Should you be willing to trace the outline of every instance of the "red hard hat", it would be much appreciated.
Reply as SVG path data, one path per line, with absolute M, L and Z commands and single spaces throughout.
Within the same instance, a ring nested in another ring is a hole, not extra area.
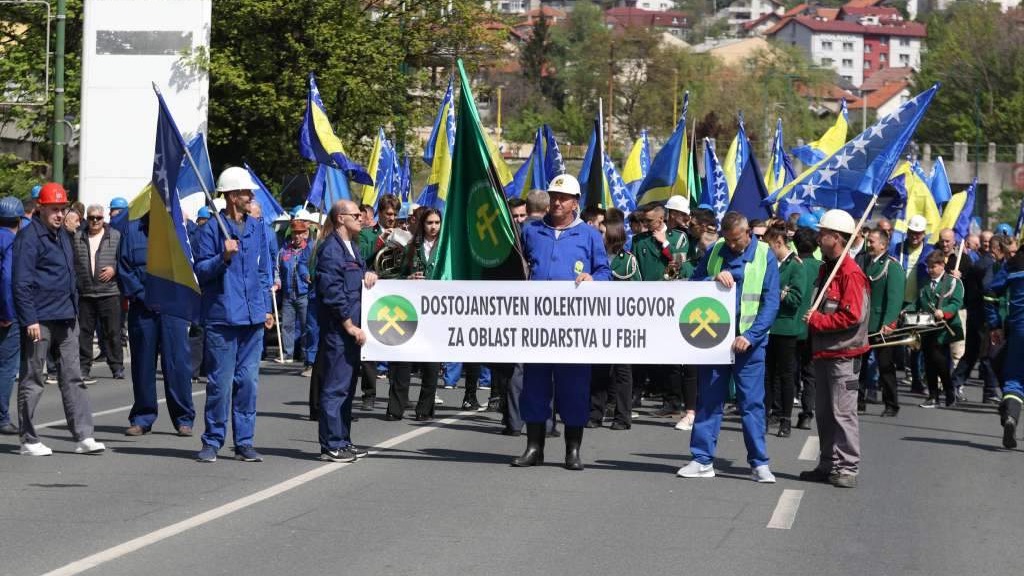
M 68 204 L 67 192 L 60 183 L 50 182 L 43 185 L 40 191 L 38 200 L 38 204 L 43 205 L 64 205 Z

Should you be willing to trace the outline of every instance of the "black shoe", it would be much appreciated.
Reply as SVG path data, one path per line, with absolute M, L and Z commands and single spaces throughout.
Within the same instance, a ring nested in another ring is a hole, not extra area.
M 521 431 L 507 428 L 504 428 L 499 432 L 503 435 L 513 437 L 517 437 L 521 436 Z
M 883 417 L 898 417 L 898 410 L 894 409 L 890 407 L 886 407 L 883 411 L 880 416 Z
M 349 463 L 357 461 L 357 457 L 343 450 L 337 450 L 321 451 L 319 459 L 323 461 L 342 463 Z
M 351 455 L 358 459 L 364 458 L 368 455 L 368 451 L 351 444 L 339 450 Z
M 388 421 L 398 421 L 403 419 L 403 417 L 401 416 L 397 416 L 393 415 L 390 413 L 386 413 L 385 416 L 385 420 Z
M 781 438 L 787 438 L 791 436 L 791 423 L 789 418 L 780 418 L 779 429 L 777 435 Z
M 1017 447 L 1016 432 L 1016 422 L 1013 417 L 1008 417 L 1003 425 L 1003 446 L 1008 449 L 1013 449 Z
M 114 372 L 112 376 L 113 380 L 121 380 L 125 379 L 124 372 L 123 370 L 119 370 L 115 372 Z
M 1001 401 L 999 411 L 1003 428 L 1003 446 L 1008 449 L 1013 449 L 1017 447 L 1016 432 L 1016 427 L 1020 419 L 1021 414 L 1022 404 L 1011 397 L 1008 397 Z
M 576 471 L 583 470 L 583 465 L 580 458 L 580 450 L 584 428 L 580 427 L 573 427 L 565 426 L 565 444 L 566 448 L 565 463 L 564 467 L 568 470 Z
M 800 414 L 797 421 L 796 428 L 804 430 L 810 430 L 811 428 L 810 423 L 813 419 L 813 415 L 809 414 Z
M 588 420 L 588 421 L 585 426 L 587 428 L 600 428 L 602 425 L 602 421 L 598 420 L 597 421 L 593 420 Z
M 11 423 L 6 423 L 0 427 L 0 435 L 14 435 L 18 434 L 18 428 Z
M 421 422 L 428 421 L 432 420 L 432 417 L 427 415 L 418 414 L 415 416 L 415 420 Z
M 627 430 L 631 429 L 631 425 L 626 423 L 618 422 L 614 422 L 610 427 L 611 430 Z
M 484 407 L 477 401 L 473 401 L 465 400 L 462 404 L 462 410 L 474 410 L 479 411 Z
M 997 396 L 990 396 L 983 399 L 983 404 L 988 404 L 999 405 L 1001 402 L 1001 398 Z
M 858 402 L 857 409 L 857 413 L 860 414 L 866 414 L 867 410 L 866 407 L 866 403 Z
M 361 409 L 367 411 L 373 411 L 375 402 L 375 397 L 369 396 L 363 398 L 361 404 Z
M 778 425 L 780 421 L 780 417 L 776 414 L 770 414 L 768 418 L 767 419 L 767 425 L 770 426 L 774 425 Z
M 814 482 L 819 482 L 824 483 L 829 482 L 831 474 L 827 471 L 825 471 L 815 468 L 815 469 L 799 472 L 799 478 L 801 481 Z
M 545 423 L 526 423 L 527 433 L 527 446 L 523 454 L 512 461 L 511 465 L 515 467 L 530 467 L 543 464 L 544 456 L 543 454 L 545 441 Z

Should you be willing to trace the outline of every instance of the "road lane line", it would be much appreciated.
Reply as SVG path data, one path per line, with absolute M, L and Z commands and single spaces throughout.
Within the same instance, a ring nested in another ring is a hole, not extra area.
M 92 413 L 93 418 L 130 410 L 133 405 L 127 405 L 119 407 Z M 66 419 L 60 419 L 34 426 L 36 429 L 49 428 L 56 426 L 66 425 L 67 423 Z M 205 390 L 199 390 L 192 393 L 193 398 L 207 394 Z M 166 398 L 160 398 L 157 402 L 158 405 L 166 403 Z
M 200 526 L 249 507 L 301 486 L 328 474 L 339 470 L 354 463 L 325 463 L 311 470 L 249 495 L 227 503 L 212 509 L 76 561 L 44 574 L 43 576 L 73 576 Z M 476 411 L 459 412 L 455 417 L 438 420 L 377 444 L 372 448 L 376 451 L 390 448 L 458 421 L 465 417 L 477 414 Z
M 815 461 L 819 459 L 819 454 L 820 450 L 819 443 L 819 437 L 815 436 L 809 436 L 806 440 L 798 457 L 798 460 L 809 461 Z
M 781 495 L 768 524 L 766 528 L 789 530 L 793 525 L 804 491 L 798 490 L 785 489 Z

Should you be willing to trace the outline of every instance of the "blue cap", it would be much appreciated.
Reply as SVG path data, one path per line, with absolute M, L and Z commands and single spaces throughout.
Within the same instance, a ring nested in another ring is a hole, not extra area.
M 995 230 L 995 234 L 999 235 L 1000 234 L 1008 236 L 1013 236 L 1013 229 L 1008 223 L 1002 223 L 997 226 Z
M 289 215 L 294 218 L 298 213 L 299 211 L 303 209 L 303 205 L 296 205 L 290 210 Z
M 0 218 L 5 219 L 12 219 L 24 217 L 24 208 L 22 202 L 14 197 L 9 196 L 0 198 Z
M 815 230 L 819 230 L 819 218 L 812 213 L 802 213 L 797 222 L 797 226 L 801 228 L 809 228 Z
M 34 199 L 38 199 L 42 188 L 42 185 L 36 184 L 38 185 L 33 186 L 32 190 L 31 191 L 31 198 Z
M 197 218 L 204 218 L 208 219 L 211 218 L 211 214 L 210 209 L 206 206 L 201 206 L 197 212 Z
M 824 215 L 827 210 L 823 207 L 819 206 L 815 206 L 811 208 L 811 213 L 819 220 Z
M 122 197 L 116 197 L 111 200 L 110 205 L 110 210 L 117 209 L 128 209 L 129 207 L 128 201 Z

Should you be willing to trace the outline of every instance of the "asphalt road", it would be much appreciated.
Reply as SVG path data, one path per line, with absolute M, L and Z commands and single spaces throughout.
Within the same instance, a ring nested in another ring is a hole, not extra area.
M 957 411 L 917 409 L 918 397 L 903 396 L 904 408 L 897 419 L 880 419 L 877 405 L 862 419 L 863 465 L 859 488 L 852 491 L 798 481 L 797 473 L 814 465 L 799 458 L 813 450 L 814 432 L 795 430 L 791 439 L 768 438 L 777 485 L 750 482 L 738 419 L 727 417 L 719 446 L 717 479 L 678 479 L 674 472 L 688 461 L 688 433 L 673 430 L 671 421 L 643 415 L 630 431 L 586 430 L 583 473 L 560 468 L 562 440 L 549 440 L 545 467 L 513 469 L 507 463 L 524 448 L 525 439 L 501 436 L 498 414 L 459 411 L 462 389 L 440 392 L 446 402 L 433 423 L 383 421 L 383 402 L 372 413 L 359 412 L 353 435 L 357 444 L 376 447 L 368 458 L 349 465 L 319 463 L 315 424 L 306 420 L 306 383 L 294 369 L 267 364 L 261 377 L 256 444 L 267 460 L 259 465 L 235 462 L 226 449 L 216 464 L 194 462 L 200 439 L 175 437 L 165 413 L 147 437 L 124 437 L 131 386 L 102 378 L 90 388 L 97 438 L 109 447 L 103 456 L 76 455 L 65 427 L 57 388 L 48 386 L 37 414 L 39 422 L 59 422 L 42 431 L 42 438 L 56 453 L 43 459 L 17 455 L 15 437 L 0 437 L 0 574 L 178 575 L 183 574 L 467 574 L 830 574 L 914 575 L 1009 574 L 1019 570 L 1017 547 L 1024 502 L 1019 496 L 1023 454 L 1001 449 L 1001 431 L 993 407 L 970 403 Z M 968 395 L 979 402 L 981 388 L 971 388 Z M 387 385 L 379 380 L 378 395 L 386 398 Z M 195 397 L 202 412 L 202 386 Z

